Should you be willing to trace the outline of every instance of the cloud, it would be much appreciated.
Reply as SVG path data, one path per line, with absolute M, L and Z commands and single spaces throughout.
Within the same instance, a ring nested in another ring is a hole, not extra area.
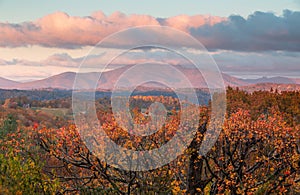
M 6 66 L 6 67 L 18 65 L 18 66 L 22 66 L 26 67 L 30 66 L 30 68 L 38 66 L 50 66 L 69 67 L 78 67 L 80 63 L 82 60 L 82 58 L 73 58 L 69 55 L 66 53 L 59 53 L 50 56 L 46 59 L 40 61 L 36 61 L 24 59 L 16 59 L 8 60 L 0 59 L 0 66 Z
M 162 19 L 160 20 L 160 24 L 167 26 L 168 26 L 179 29 L 180 30 L 187 31 L 191 28 L 196 28 L 200 27 L 204 25 L 208 25 L 211 26 L 218 23 L 222 22 L 227 19 L 225 19 L 225 18 L 207 15 L 197 15 L 193 16 L 183 15 L 178 15 L 180 16 L 171 17 L 166 19 Z
M 220 68 L 222 72 L 224 72 L 236 75 L 240 75 L 245 73 L 264 76 L 265 75 L 276 75 L 287 76 L 297 74 L 299 78 L 300 67 L 299 64 L 300 52 L 286 52 L 276 51 L 266 52 L 268 51 L 258 53 L 254 52 L 247 52 L 249 53 L 242 52 L 220 51 L 218 53 L 212 54 L 213 57 Z
M 294 2 L 299 8 L 300 6 L 300 0 L 294 0 Z
M 191 27 L 196 28 L 205 24 L 212 25 L 221 21 L 225 20 L 225 18 L 214 16 L 199 15 L 197 16 L 190 16 L 184 15 L 162 19 L 155 18 L 151 16 L 134 14 L 130 15 L 126 15 L 120 12 L 116 12 L 108 16 L 106 16 L 102 11 L 93 13 L 91 16 L 85 17 L 69 16 L 68 14 L 61 12 L 57 12 L 43 17 L 33 22 L 27 22 L 18 24 L 0 23 L 0 47 L 14 47 L 32 45 L 38 45 L 50 47 L 74 48 L 89 45 L 95 45 L 105 37 L 115 32 L 131 27 L 147 25 L 166 25 L 187 31 Z
M 190 29 L 190 33 L 198 39 L 202 41 L 205 46 L 210 49 L 236 50 L 239 51 L 253 51 L 276 50 L 300 51 L 300 12 L 293 12 L 285 9 L 282 16 L 277 16 L 272 13 L 256 12 L 246 19 L 240 16 L 230 16 L 227 21 L 215 24 L 216 25 L 207 25 Z
M 8 60 L 0 59 L 0 66 L 8 66 L 15 65 L 30 66 L 35 66 L 40 65 L 37 62 L 31 61 L 24 59 L 16 59 Z
M 80 63 L 80 59 L 73 59 L 69 54 L 65 53 L 58 53 L 60 54 L 55 54 L 51 56 L 49 56 L 45 61 L 44 59 L 41 63 L 45 65 L 54 66 L 55 66 L 78 67 L 79 63 Z
M 196 38 L 205 45 L 208 49 L 213 50 L 258 51 L 278 50 L 295 51 L 300 51 L 300 12 L 285 10 L 281 16 L 278 16 L 273 13 L 265 12 L 255 12 L 246 18 L 237 15 L 233 15 L 227 18 L 205 15 L 193 15 L 195 16 L 182 15 L 166 18 L 157 18 L 147 15 L 140 15 L 134 14 L 130 15 L 126 15 L 120 12 L 116 12 L 108 16 L 100 11 L 94 13 L 90 16 L 84 17 L 71 16 L 62 12 L 57 12 L 43 17 L 35 21 L 17 24 L 5 23 L 0 23 L 0 47 L 15 47 L 33 45 L 39 45 L 47 47 L 70 48 L 76 48 L 84 46 L 93 46 L 110 34 L 132 27 L 147 25 L 152 25 L 169 26 L 187 32 Z M 126 40 L 118 40 L 118 44 L 126 44 Z M 158 39 L 164 40 L 164 37 L 158 37 Z
M 15 66 L 15 65 L 27 67 L 30 66 L 30 68 L 38 66 L 64 67 L 75 68 L 79 68 L 82 63 L 85 63 L 83 68 L 92 69 L 99 69 L 96 71 L 101 71 L 108 62 L 111 69 L 126 65 L 132 65 L 141 63 L 157 61 L 174 65 L 186 64 L 188 60 L 186 60 L 177 54 L 166 50 L 158 49 L 143 50 L 141 49 L 133 50 L 125 52 L 118 56 L 119 52 L 122 52 L 122 50 L 109 48 L 106 48 L 105 51 L 109 51 L 110 49 L 109 55 L 107 52 L 95 52 L 95 54 L 90 54 L 86 56 L 77 57 L 73 57 L 67 53 L 56 53 L 50 56 L 45 59 L 37 61 L 24 59 L 19 59 L 5 60 L 0 58 L 0 66 Z
M 6 60 L 2 59 L 0 59 L 0 65 L 8 65 Z
M 221 71 L 233 75 L 248 78 L 248 77 L 273 76 L 286 76 L 299 77 L 300 69 L 299 62 L 300 56 L 300 52 L 279 51 L 245 52 L 222 50 L 209 52 L 216 62 Z M 77 72 L 80 65 L 85 58 L 85 66 L 79 71 L 84 72 L 98 72 L 103 70 L 104 66 L 103 61 L 108 62 L 112 59 L 101 50 L 86 57 L 84 56 L 73 55 L 69 52 L 72 50 L 64 50 L 67 52 L 56 53 L 41 60 L 15 59 L 8 60 L 0 59 L 0 66 L 4 71 L 0 72 L 0 77 L 9 78 L 15 80 L 23 80 L 43 78 L 64 72 L 69 71 Z M 173 65 L 190 66 L 190 62 L 175 53 L 170 52 L 162 49 L 157 48 L 155 49 L 145 48 L 133 50 L 127 54 L 127 52 L 113 60 L 107 68 L 109 70 L 129 65 L 156 61 Z M 189 49 L 189 52 L 204 60 L 206 59 L 205 54 L 200 52 L 197 50 Z M 114 50 L 116 54 L 120 51 L 110 48 L 103 51 Z

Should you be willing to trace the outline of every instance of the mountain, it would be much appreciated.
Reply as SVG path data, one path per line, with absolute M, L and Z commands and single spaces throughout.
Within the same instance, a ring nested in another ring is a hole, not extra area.
M 72 89 L 75 80 L 76 74 L 75 72 L 65 72 L 60 74 L 52 76 L 48 78 L 36 81 L 21 83 L 15 86 L 18 89 L 28 90 L 35 89 L 44 89 L 48 88 L 63 89 Z M 89 83 L 94 80 L 92 79 L 96 79 L 96 77 L 97 73 L 84 73 L 84 75 L 85 81 L 80 83 L 85 83 L 85 85 L 87 85 L 86 83 Z
M 284 91 L 300 91 L 300 85 L 298 84 L 286 84 L 268 83 L 255 83 L 257 84 L 246 85 L 248 86 L 244 86 L 238 87 L 241 89 L 251 93 L 251 92 L 258 91 L 270 91 L 271 89 L 276 90 L 279 92 Z
M 19 84 L 18 82 L 7 79 L 0 77 L 0 88 L 7 89 L 13 89 L 14 87 L 15 86 Z
M 300 79 L 289 78 L 277 76 L 278 77 L 263 77 L 255 79 L 240 79 L 246 82 L 247 83 L 253 84 L 264 83 L 269 83 L 286 84 L 300 84 Z
M 128 66 L 117 69 L 103 73 L 99 82 L 98 88 L 107 89 L 111 89 L 114 87 L 113 84 L 116 84 L 120 78 L 120 85 L 125 88 L 134 86 L 141 81 L 147 80 L 147 78 L 150 82 L 144 85 L 148 87 L 162 87 L 162 84 L 158 84 L 158 82 L 154 82 L 160 80 L 171 83 L 178 88 L 185 88 L 188 84 L 180 77 L 185 76 L 189 81 L 193 87 L 198 88 L 207 88 L 207 85 L 202 75 L 197 70 L 190 68 L 186 68 L 181 66 L 177 66 L 176 69 L 184 75 L 179 75 L 177 71 L 171 70 L 165 66 L 161 65 L 159 68 L 159 71 L 155 71 L 148 75 L 146 74 L 140 74 L 142 69 L 137 68 L 135 69 L 130 69 L 132 66 Z M 235 86 L 245 85 L 248 84 L 241 80 L 226 74 L 222 74 L 223 79 L 226 86 L 230 85 Z M 129 68 L 130 72 L 130 75 L 124 76 Z M 122 76 L 126 77 L 124 80 Z M 206 74 L 214 76 L 208 73 Z M 154 81 L 150 81 L 152 78 Z
M 122 79 L 122 75 L 133 66 L 128 66 L 120 68 L 116 69 L 102 73 L 101 78 L 98 83 L 97 89 L 98 88 L 106 90 L 113 89 L 116 82 L 121 78 L 121 86 L 125 88 L 134 86 L 146 77 L 149 76 L 150 81 L 154 74 L 139 74 L 139 69 L 131 70 L 137 72 L 131 72 L 132 76 L 126 77 L 126 80 Z M 41 80 L 15 84 L 13 88 L 26 90 L 37 89 L 53 88 L 62 89 L 72 89 L 76 77 L 76 73 L 72 72 L 66 72 Z M 186 85 L 183 79 L 178 79 L 178 73 L 167 68 L 162 66 L 156 74 L 154 80 L 159 79 L 166 80 L 171 83 L 178 88 L 182 87 L 183 89 Z M 182 74 L 187 77 L 194 87 L 199 88 L 208 88 L 205 81 L 201 74 L 194 69 L 178 66 L 177 68 Z M 90 89 L 94 88 L 93 83 L 98 80 L 99 74 L 100 73 L 93 72 L 89 73 L 78 73 L 80 79 L 82 80 L 78 81 L 83 89 Z M 247 83 L 237 78 L 230 76 L 226 74 L 222 74 L 225 85 L 236 86 L 247 85 Z M 144 86 L 151 87 L 155 87 L 162 86 L 154 82 L 150 82 Z
M 165 80 L 170 83 L 179 88 L 185 88 L 186 85 L 184 81 L 179 77 L 177 72 L 181 72 L 181 76 L 188 78 L 194 88 L 207 88 L 205 80 L 199 72 L 194 69 L 181 66 L 176 66 L 178 71 L 172 70 L 166 66 L 161 65 L 157 71 L 150 74 L 140 74 L 141 70 L 132 66 L 127 66 L 102 73 L 100 81 L 99 78 L 99 73 L 94 72 L 86 73 L 78 73 L 80 80 L 76 81 L 81 85 L 77 85 L 84 89 L 94 89 L 93 82 L 98 81 L 97 89 L 108 90 L 113 89 L 116 82 L 120 79 L 120 88 L 136 87 L 136 83 L 138 83 L 144 79 L 148 79 L 150 82 L 142 86 L 145 87 L 163 87 L 155 82 L 151 81 L 151 78 L 154 80 Z M 74 82 L 77 74 L 73 72 L 65 72 L 41 80 L 26 82 L 22 83 L 8 80 L 0 77 L 0 88 L 7 89 L 19 89 L 24 90 L 53 88 L 58 89 L 73 89 Z M 300 79 L 294 79 L 282 77 L 269 77 L 271 78 L 264 77 L 256 79 L 241 79 L 222 73 L 223 80 L 225 85 L 235 87 L 250 86 L 244 88 L 251 90 L 257 86 L 258 90 L 264 88 L 270 88 L 265 85 L 263 87 L 258 85 L 262 83 L 269 83 L 268 86 L 273 86 L 270 84 L 287 84 L 284 86 L 282 85 L 282 88 L 288 88 L 288 84 L 300 84 Z M 128 72 L 132 73 L 124 79 L 124 77 Z M 218 86 L 216 82 L 211 86 Z M 213 75 L 207 72 L 205 73 L 208 75 Z
M 25 82 L 20 84 L 15 87 L 18 89 L 24 89 L 28 90 L 35 89 L 51 88 L 64 89 L 71 89 L 71 88 L 73 85 L 74 79 L 76 75 L 76 73 L 72 72 L 67 72 L 57 75 L 44 79 L 35 81 Z
M 296 84 L 300 84 L 300 78 L 292 78 L 292 79 Z

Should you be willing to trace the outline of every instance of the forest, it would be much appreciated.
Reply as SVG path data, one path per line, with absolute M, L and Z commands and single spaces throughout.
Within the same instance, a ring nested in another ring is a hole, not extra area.
M 36 91 L 44 98 L 34 98 L 34 93 L 28 93 L 21 91 L 2 91 L 0 113 L 0 194 L 175 194 L 300 194 L 300 91 L 294 91 L 255 91 L 251 93 L 236 88 L 228 87 L 226 93 L 227 99 L 226 116 L 218 140 L 205 156 L 198 152 L 210 121 L 211 105 L 206 99 L 195 108 L 200 112 L 197 130 L 186 150 L 173 161 L 161 167 L 147 171 L 136 171 L 120 169 L 110 165 L 94 152 L 90 150 L 81 138 L 72 116 L 72 100 L 69 92 L 60 93 L 55 91 L 48 94 Z M 132 95 L 129 102 L 131 114 L 136 124 L 145 124 L 151 120 L 148 108 L 153 102 L 158 102 L 164 105 L 167 111 L 167 117 L 165 122 L 157 132 L 148 136 L 134 136 L 124 129 L 117 123 L 111 107 L 111 100 L 107 97 L 99 96 L 95 102 L 97 118 L 106 134 L 118 145 L 131 150 L 153 150 L 159 148 L 171 140 L 175 135 L 180 123 L 180 102 L 176 96 L 154 93 L 137 93 Z M 89 129 L 90 139 L 96 139 L 95 134 L 96 129 Z M 191 119 L 199 112 L 188 115 Z M 203 99 L 209 97 L 202 92 Z M 53 95 L 57 98 L 48 98 Z

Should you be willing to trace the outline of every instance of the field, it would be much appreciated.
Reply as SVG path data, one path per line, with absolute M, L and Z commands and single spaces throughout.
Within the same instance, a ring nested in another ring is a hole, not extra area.
M 34 108 L 30 108 L 38 112 L 41 111 L 46 113 L 57 117 L 61 117 L 61 118 L 63 117 L 71 119 L 72 115 L 72 111 L 70 109 L 66 108 L 48 108 L 32 107 Z

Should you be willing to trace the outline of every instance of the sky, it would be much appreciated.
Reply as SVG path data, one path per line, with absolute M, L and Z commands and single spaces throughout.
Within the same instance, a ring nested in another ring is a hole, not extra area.
M 206 47 L 222 71 L 237 77 L 250 78 L 265 76 L 277 76 L 300 77 L 300 0 L 275 0 L 269 1 L 253 0 L 249 1 L 241 0 L 222 0 L 218 1 L 196 0 L 185 1 L 173 0 L 166 0 L 162 1 L 154 0 L 148 1 L 144 0 L 84 1 L 75 0 L 63 1 L 54 0 L 41 2 L 37 0 L 20 1 L 12 0 L 0 0 L 0 77 L 18 81 L 24 81 L 44 78 L 67 71 L 78 71 L 79 65 L 93 46 L 103 39 L 111 34 L 130 27 L 145 25 L 153 25 L 168 26 L 182 31 L 194 37 Z M 159 58 L 161 53 L 154 51 L 151 56 Z M 96 58 L 89 60 L 90 64 L 95 64 Z M 129 63 L 133 59 L 127 59 Z

